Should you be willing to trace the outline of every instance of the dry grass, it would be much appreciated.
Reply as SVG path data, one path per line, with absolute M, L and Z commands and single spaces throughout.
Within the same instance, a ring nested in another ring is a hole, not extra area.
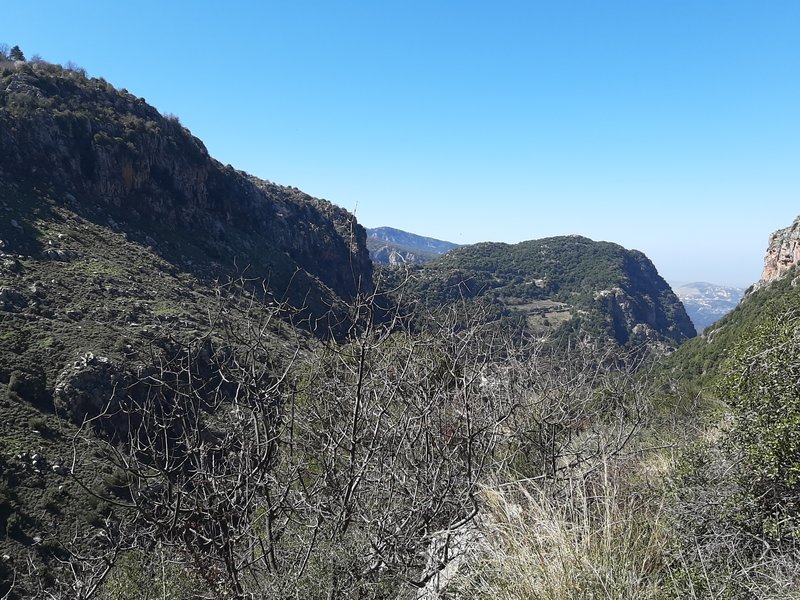
M 642 501 L 621 495 L 606 467 L 596 479 L 569 482 L 556 494 L 535 484 L 520 482 L 485 489 L 483 495 L 488 514 L 482 525 L 485 537 L 456 585 L 462 597 L 479 598 L 560 600 L 570 598 L 593 599 L 642 599 L 658 597 L 663 555 L 668 536 L 658 508 L 647 507 Z

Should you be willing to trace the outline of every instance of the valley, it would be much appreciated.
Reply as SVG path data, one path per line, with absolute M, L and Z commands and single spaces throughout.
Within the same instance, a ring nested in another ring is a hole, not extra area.
M 188 129 L 135 95 L 72 67 L 3 57 L 0 71 L 0 598 L 98 599 L 441 598 L 791 598 L 799 587 L 800 407 L 797 396 L 800 298 L 796 288 L 796 223 L 770 237 L 763 278 L 748 291 L 702 283 L 670 287 L 644 252 L 574 234 L 462 246 L 386 227 L 366 230 L 349 211 L 295 188 L 267 181 L 218 162 Z

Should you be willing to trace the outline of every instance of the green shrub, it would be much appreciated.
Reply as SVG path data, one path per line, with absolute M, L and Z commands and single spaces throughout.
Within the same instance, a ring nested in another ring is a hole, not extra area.
M 47 400 L 46 383 L 46 376 L 41 370 L 29 369 L 24 370 L 16 370 L 11 373 L 8 385 L 9 395 L 15 395 L 24 400 L 36 405 L 46 404 Z
M 188 573 L 175 561 L 170 559 L 170 553 L 159 549 L 148 553 L 136 551 L 125 554 L 114 566 L 102 587 L 98 597 L 102 600 L 138 600 L 144 598 L 159 598 L 165 600 L 178 600 L 195 597 L 203 587 L 202 583 Z
M 732 353 L 719 387 L 721 397 L 730 404 L 735 416 L 735 423 L 730 440 L 733 450 L 742 454 L 744 472 L 743 477 L 761 510 L 764 533 L 776 538 L 796 537 L 800 531 L 800 417 L 800 311 L 790 310 L 765 321 L 740 343 Z

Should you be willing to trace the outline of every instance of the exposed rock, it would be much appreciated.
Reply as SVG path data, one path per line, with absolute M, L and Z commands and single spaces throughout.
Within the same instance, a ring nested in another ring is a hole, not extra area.
M 424 262 L 429 258 L 421 257 L 411 251 L 399 250 L 387 245 L 371 250 L 371 259 L 378 264 L 386 264 L 394 266 Z
M 43 256 L 48 259 L 51 260 L 63 262 L 69 262 L 77 257 L 77 253 L 68 250 L 49 248 L 43 252 Z
M 780 278 L 791 269 L 800 262 L 800 216 L 789 227 L 775 231 L 770 235 L 768 245 L 765 262 L 760 281 L 754 286 L 754 290 L 761 288 Z
M 13 288 L 3 287 L 0 290 L 0 309 L 10 312 L 18 311 L 27 307 L 28 303 L 26 297 Z
M 0 263 L 0 268 L 4 271 L 11 273 L 18 273 L 22 271 L 22 266 L 18 259 L 8 256 L 4 257 Z
M 64 476 L 68 475 L 70 471 L 67 467 L 61 466 L 63 465 L 54 464 L 51 468 L 52 472 L 60 476 Z
M 104 425 L 123 430 L 127 428 L 127 417 L 120 413 L 121 399 L 125 397 L 132 382 L 132 374 L 126 371 L 108 358 L 87 353 L 63 370 L 57 378 L 53 396 L 54 404 L 57 411 L 66 416 L 75 424 L 81 425 L 87 420 L 102 414 L 110 415 L 104 421 Z

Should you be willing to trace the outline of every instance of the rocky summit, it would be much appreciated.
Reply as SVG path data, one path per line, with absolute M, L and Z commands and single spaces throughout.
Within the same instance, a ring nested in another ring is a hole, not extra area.
M 790 226 L 773 232 L 769 237 L 768 246 L 764 261 L 764 268 L 760 279 L 756 286 L 758 288 L 768 285 L 781 277 L 800 262 L 800 216 Z

